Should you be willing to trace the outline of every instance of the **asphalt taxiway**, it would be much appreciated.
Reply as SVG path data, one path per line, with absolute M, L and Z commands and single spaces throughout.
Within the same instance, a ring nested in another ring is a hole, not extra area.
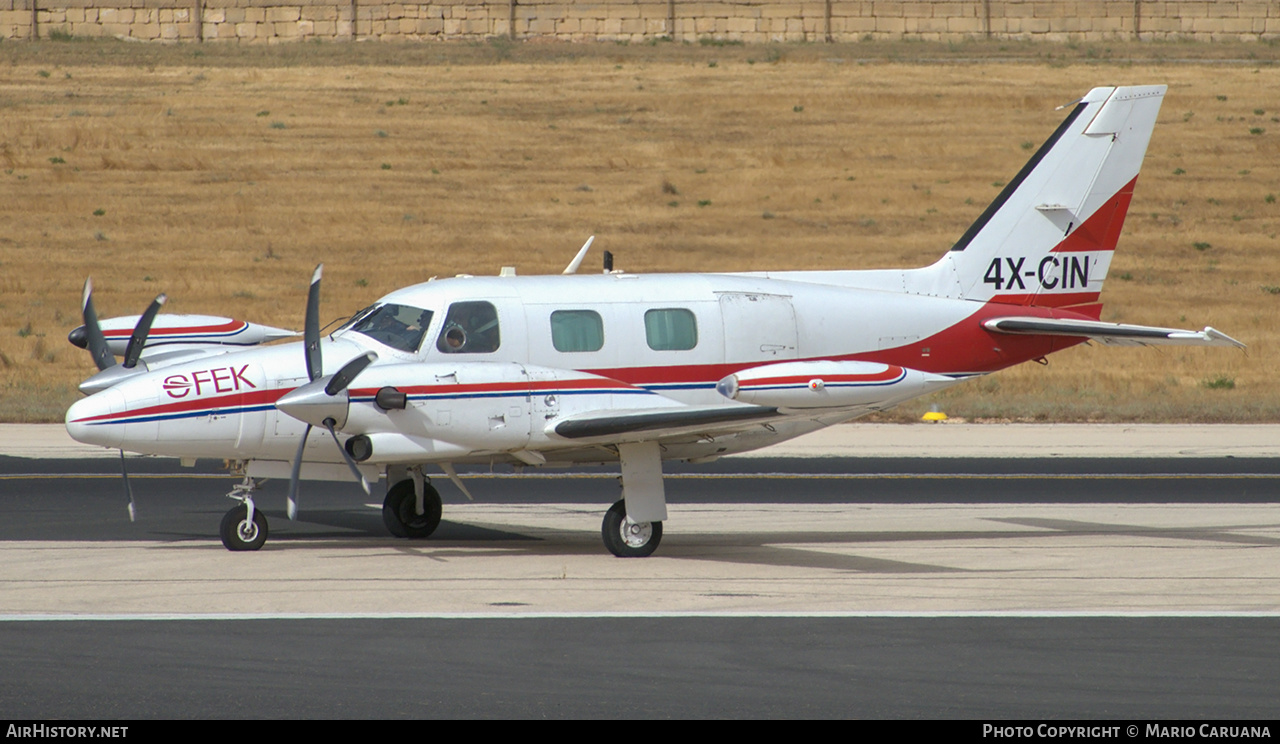
M 305 483 L 298 523 L 283 518 L 283 483 L 268 484 L 258 501 L 271 520 L 272 540 L 258 553 L 228 554 L 216 537 L 230 481 L 206 461 L 189 470 L 163 459 L 129 458 L 139 517 L 129 524 L 115 460 L 74 456 L 63 443 L 36 453 L 0 444 L 0 621 L 0 708 L 17 717 L 104 715 L 110 717 L 339 716 L 344 717 L 621 716 L 1275 717 L 1280 659 L 1280 460 L 1274 426 L 1240 432 L 1101 429 L 1092 445 L 1054 444 L 1044 430 L 994 434 L 939 427 L 840 427 L 824 445 L 799 442 L 764 456 L 669 468 L 670 519 L 658 554 L 642 561 L 614 559 L 600 546 L 599 519 L 619 488 L 608 471 L 584 470 L 557 476 L 471 473 L 472 504 L 444 482 L 445 521 L 433 539 L 411 543 L 386 536 L 376 503 L 343 484 Z M 912 434 L 957 438 L 918 449 L 932 457 L 902 457 L 874 445 Z M 36 448 L 44 432 L 24 437 Z

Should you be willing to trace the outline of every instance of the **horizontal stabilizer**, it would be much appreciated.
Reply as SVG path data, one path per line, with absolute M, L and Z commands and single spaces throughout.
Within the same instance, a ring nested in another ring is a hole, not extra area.
M 1085 337 L 1105 345 L 1126 346 L 1171 345 L 1228 346 L 1244 349 L 1244 344 L 1210 327 L 1197 331 L 1081 320 L 1056 319 L 1029 317 L 1005 317 L 985 320 L 983 326 L 991 331 L 1010 334 Z

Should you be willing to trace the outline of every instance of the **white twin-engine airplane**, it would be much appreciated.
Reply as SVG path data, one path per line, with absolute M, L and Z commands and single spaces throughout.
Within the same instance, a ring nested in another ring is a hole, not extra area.
M 221 537 L 228 550 L 256 550 L 265 543 L 269 526 L 252 498 L 258 479 L 289 476 L 288 514 L 295 517 L 299 479 L 358 479 L 363 487 L 385 475 L 384 522 L 395 536 L 425 539 L 441 521 L 441 500 L 423 470 L 433 464 L 465 491 L 453 465 L 479 463 L 537 466 L 620 462 L 623 497 L 604 514 L 604 545 L 617 557 L 647 556 L 657 548 L 667 516 L 662 460 L 701 461 L 761 448 L 1090 340 L 1117 345 L 1178 344 L 1244 347 L 1213 328 L 1193 331 L 1100 322 L 1099 297 L 1166 86 L 1096 88 L 1076 102 L 1058 129 L 942 258 L 924 269 L 652 275 L 573 275 L 591 241 L 560 276 L 453 277 L 391 292 L 323 338 L 319 322 L 319 267 L 313 276 L 306 309 L 304 342 L 256 347 L 296 333 L 217 317 L 157 315 L 163 296 L 142 316 L 98 322 L 86 283 L 83 325 L 70 338 L 91 351 L 101 372 L 80 386 L 89 395 L 68 409 L 65 426 L 77 441 L 135 452 L 183 458 L 226 458 L 244 479 L 229 495 L 239 502 L 222 521 Z

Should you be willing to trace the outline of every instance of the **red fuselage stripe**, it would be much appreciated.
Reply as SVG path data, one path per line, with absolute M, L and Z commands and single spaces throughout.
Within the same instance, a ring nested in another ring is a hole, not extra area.
M 833 375 L 816 373 L 812 375 L 778 377 L 746 380 L 742 382 L 743 387 L 749 387 L 768 385 L 806 384 L 812 379 L 819 378 L 826 383 L 874 383 L 895 380 L 902 376 L 903 372 L 901 367 L 889 366 L 885 371 L 873 374 L 841 374 Z
M 181 327 L 153 328 L 148 336 L 185 335 L 211 333 L 228 333 L 241 331 L 249 326 L 245 321 L 232 320 L 224 324 L 218 325 Z M 117 338 L 126 338 L 132 335 L 133 329 L 103 330 L 104 337 Z

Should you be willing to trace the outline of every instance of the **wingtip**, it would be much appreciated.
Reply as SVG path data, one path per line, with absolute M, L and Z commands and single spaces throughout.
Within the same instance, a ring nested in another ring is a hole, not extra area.
M 1242 350 L 1247 349 L 1247 345 L 1210 326 L 1206 326 L 1202 333 L 1208 338 L 1228 344 Z

